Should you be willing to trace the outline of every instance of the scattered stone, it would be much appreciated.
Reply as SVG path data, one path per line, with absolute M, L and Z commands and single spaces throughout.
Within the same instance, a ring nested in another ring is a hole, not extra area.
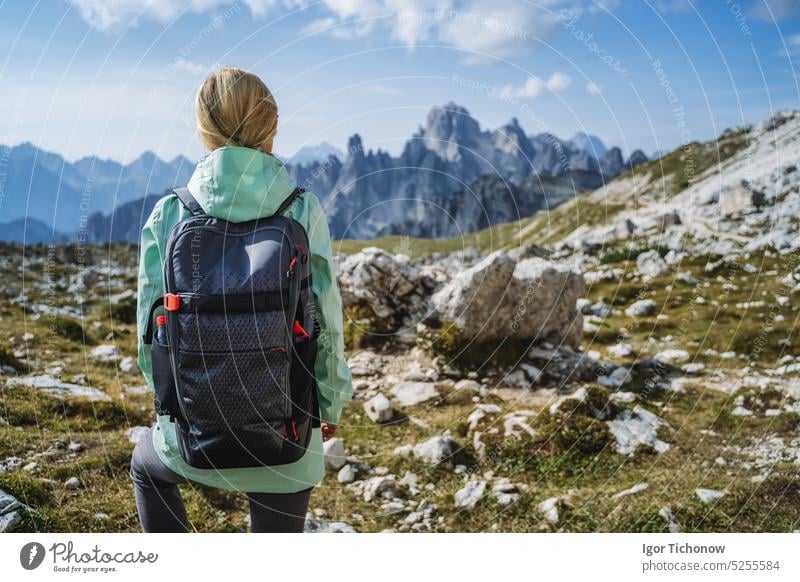
M 384 395 L 379 393 L 364 403 L 363 407 L 366 415 L 374 422 L 379 423 L 389 422 L 393 416 L 393 412 L 391 404 L 388 398 Z
M 128 356 L 123 358 L 120 362 L 119 366 L 121 371 L 127 373 L 135 375 L 139 373 L 139 369 L 136 360 L 132 357 Z
M 551 497 L 539 503 L 537 507 L 539 511 L 543 514 L 546 520 L 552 524 L 556 524 L 559 520 L 559 514 L 558 509 L 560 498 L 558 497 Z
M 81 484 L 80 480 L 76 477 L 71 477 L 64 482 L 64 487 L 69 490 L 76 490 L 80 488 Z
M 356 530 L 350 525 L 345 522 L 329 522 L 317 517 L 310 513 L 307 513 L 304 529 L 304 533 L 356 533 Z
M 609 348 L 608 352 L 612 357 L 622 358 L 630 356 L 633 352 L 633 347 L 631 344 L 625 343 L 620 342 Z
M 598 376 L 597 381 L 602 386 L 614 389 L 620 388 L 625 384 L 631 381 L 632 377 L 629 369 L 624 367 L 620 367 L 613 370 L 611 374 Z
M 656 310 L 656 305 L 654 301 L 650 299 L 643 299 L 635 302 L 625 310 L 625 314 L 631 317 L 646 317 L 654 314 Z
M 485 480 L 480 479 L 468 481 L 465 486 L 454 494 L 455 506 L 468 509 L 473 509 L 483 496 L 487 484 Z
M 70 442 L 67 448 L 71 452 L 79 452 L 83 450 L 83 446 L 81 443 L 77 442 Z
M 456 323 L 465 336 L 479 344 L 486 341 L 508 338 L 553 342 L 577 348 L 581 342 L 583 318 L 576 309 L 577 300 L 585 296 L 586 289 L 582 275 L 571 270 L 570 266 L 536 257 L 519 260 L 504 252 L 499 251 L 489 255 L 471 268 L 461 271 L 432 297 L 432 304 L 440 320 Z M 492 321 L 492 325 L 486 325 L 486 321 Z
M 458 391 L 468 391 L 479 392 L 481 389 L 481 385 L 477 381 L 470 379 L 461 379 L 454 385 L 454 389 Z
M 733 416 L 746 417 L 754 415 L 753 411 L 746 408 L 742 406 L 736 406 L 731 413 Z
M 102 362 L 115 362 L 119 360 L 120 356 L 116 346 L 109 344 L 102 344 L 95 347 L 90 351 L 90 355 L 94 358 Z
M 612 496 L 612 499 L 617 499 L 625 497 L 639 493 L 645 490 L 649 487 L 649 483 L 643 482 L 635 485 L 628 489 L 621 491 L 616 494 Z
M 418 444 L 413 449 L 414 456 L 426 463 L 431 464 L 439 464 L 450 458 L 458 449 L 458 445 L 453 439 L 446 435 L 440 435 Z
M 640 444 L 651 447 L 659 454 L 666 452 L 669 448 L 669 444 L 657 438 L 657 430 L 667 424 L 656 415 L 637 405 L 633 410 L 624 410 L 614 419 L 607 423 L 617 442 L 616 452 L 625 455 L 633 455 Z
M 725 492 L 710 489 L 698 488 L 694 491 L 696 495 L 701 502 L 706 504 L 714 502 L 720 499 L 725 496 Z
M 640 254 L 637 258 L 637 268 L 640 274 L 647 278 L 657 277 L 670 272 L 669 266 L 666 262 L 656 250 L 651 250 Z
M 352 465 L 348 464 L 340 469 L 337 475 L 337 479 L 339 483 L 346 484 L 351 483 L 355 480 L 356 476 L 356 472 Z
M 12 532 L 22 521 L 22 511 L 29 509 L 15 498 L 15 497 L 1 489 L 0 490 L 0 533 Z
M 380 497 L 390 499 L 397 497 L 399 485 L 394 475 L 386 475 L 374 477 L 364 482 L 363 487 L 363 497 L 365 502 L 371 502 Z
M 401 382 L 393 387 L 390 391 L 391 393 L 401 406 L 414 406 L 426 402 L 430 400 L 439 398 L 439 394 L 435 388 L 434 382 Z
M 98 389 L 81 385 L 62 382 L 56 378 L 50 375 L 38 375 L 34 376 L 23 376 L 11 378 L 7 380 L 7 386 L 11 387 L 18 386 L 23 386 L 36 389 L 56 398 L 84 398 L 94 401 L 110 401 L 111 397 L 104 392 Z
M 109 521 L 110 519 L 110 515 L 106 513 L 102 512 L 99 512 L 94 514 L 94 519 L 100 521 Z
M 498 504 L 504 507 L 506 507 L 518 501 L 521 495 L 518 485 L 510 482 L 511 481 L 505 477 L 494 482 L 492 486 L 492 492 Z
M 667 506 L 663 506 L 659 511 L 659 515 L 667 522 L 670 533 L 683 533 L 683 528 L 678 522 L 671 508 Z
M 662 362 L 670 364 L 686 361 L 690 358 L 690 354 L 686 350 L 676 349 L 669 349 L 659 352 L 655 357 L 655 359 Z
M 343 440 L 337 437 L 334 437 L 323 443 L 324 464 L 326 469 L 330 471 L 339 471 L 346 463 L 346 454 Z

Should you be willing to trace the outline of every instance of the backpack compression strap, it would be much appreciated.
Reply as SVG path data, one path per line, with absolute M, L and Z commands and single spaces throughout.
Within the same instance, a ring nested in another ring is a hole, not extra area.
M 178 198 L 189 212 L 194 216 L 200 216 L 205 214 L 201 206 L 186 187 L 172 189 L 172 191 Z
M 283 214 L 290 206 L 295 200 L 302 196 L 305 191 L 304 188 L 296 187 L 292 192 L 282 203 L 273 215 L 274 216 L 279 216 Z

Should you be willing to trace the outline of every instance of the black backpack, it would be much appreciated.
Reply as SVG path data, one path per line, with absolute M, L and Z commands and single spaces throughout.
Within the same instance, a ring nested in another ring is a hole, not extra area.
M 304 191 L 297 187 L 273 216 L 237 223 L 206 215 L 187 188 L 172 191 L 192 215 L 174 225 L 168 237 L 164 268 L 165 295 L 151 307 L 143 343 L 151 345 L 156 410 L 160 415 L 169 415 L 175 423 L 180 453 L 188 465 L 199 468 L 239 468 L 290 463 L 302 457 L 308 446 L 312 427 L 319 426 L 316 384 L 313 373 L 319 329 L 315 318 L 307 233 L 297 221 L 281 215 Z M 154 334 L 154 311 L 163 306 L 166 312 L 166 329 Z

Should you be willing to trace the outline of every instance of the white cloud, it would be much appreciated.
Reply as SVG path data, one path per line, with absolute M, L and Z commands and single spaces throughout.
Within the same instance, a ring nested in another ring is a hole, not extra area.
M 560 9 L 566 7 L 576 11 L 576 1 L 588 7 L 598 0 L 539 0 L 532 2 L 517 0 L 371 0 L 322 0 L 314 11 L 321 14 L 302 29 L 304 33 L 325 34 L 342 39 L 357 38 L 376 33 L 400 42 L 412 48 L 423 42 L 439 43 L 464 51 L 462 60 L 469 63 L 490 62 L 497 58 L 510 58 L 530 53 L 558 27 Z M 235 9 L 242 5 L 246 6 L 254 17 L 264 16 L 274 9 L 290 9 L 312 4 L 311 0 L 116 0 L 107 3 L 102 0 L 70 0 L 78 9 L 84 20 L 92 26 L 101 30 L 116 30 L 148 20 L 166 23 L 186 13 L 201 13 Z
M 364 91 L 369 94 L 388 96 L 399 95 L 403 92 L 396 88 L 380 83 L 372 83 L 364 87 Z
M 148 20 L 164 23 L 168 22 L 184 14 L 199 14 L 213 11 L 220 8 L 238 11 L 238 0 L 113 0 L 108 2 L 101 0 L 69 0 L 77 7 L 82 18 L 93 27 L 102 30 L 113 30 L 128 26 L 136 26 L 142 21 Z M 270 9 L 277 5 L 282 0 L 243 0 L 254 16 L 262 16 Z M 286 5 L 296 4 L 294 0 L 284 1 Z
M 775 56 L 792 60 L 800 59 L 800 34 L 795 34 L 785 39 L 785 45 L 774 52 Z
M 534 99 L 548 92 L 554 93 L 561 92 L 568 88 L 573 80 L 567 75 L 557 71 L 546 80 L 536 77 L 531 77 L 520 87 L 516 88 L 510 85 L 503 88 L 500 93 L 504 96 L 510 95 L 516 97 L 526 99 Z
M 755 18 L 768 21 L 776 21 L 800 16 L 800 2 L 797 0 L 754 0 L 750 8 L 749 13 Z
M 183 58 L 179 58 L 172 62 L 171 68 L 173 70 L 186 72 L 193 75 L 199 75 L 208 71 L 209 67 Z
M 664 13 L 685 13 L 692 10 L 692 3 L 688 0 L 656 0 L 655 5 L 656 9 Z
M 602 87 L 590 81 L 585 87 L 586 92 L 591 95 L 595 95 L 597 96 L 602 95 Z

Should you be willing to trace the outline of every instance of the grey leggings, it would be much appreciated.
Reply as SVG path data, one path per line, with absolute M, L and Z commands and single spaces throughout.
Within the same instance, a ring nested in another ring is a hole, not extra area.
M 143 532 L 188 532 L 188 520 L 178 484 L 190 482 L 171 470 L 160 460 L 153 446 L 151 432 L 149 430 L 138 442 L 132 454 L 130 474 L 134 484 L 137 509 Z M 248 493 L 251 522 L 252 532 L 299 533 L 303 531 L 306 513 L 311 492 L 310 488 L 303 491 L 287 494 L 259 493 Z

